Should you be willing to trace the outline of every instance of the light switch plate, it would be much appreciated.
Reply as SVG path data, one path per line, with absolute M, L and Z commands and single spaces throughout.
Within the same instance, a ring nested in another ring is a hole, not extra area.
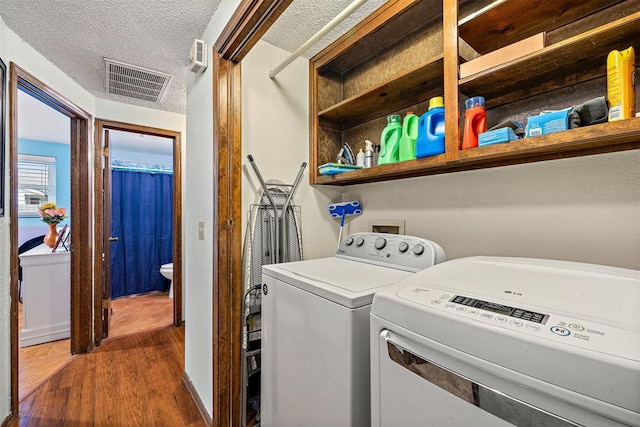
M 198 238 L 201 240 L 205 240 L 205 221 L 199 221 L 198 224 Z

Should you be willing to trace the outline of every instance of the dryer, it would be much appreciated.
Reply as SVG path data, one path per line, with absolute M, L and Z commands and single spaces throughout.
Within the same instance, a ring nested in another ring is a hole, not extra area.
M 349 236 L 340 243 L 335 256 L 321 259 L 263 266 L 262 311 L 261 425 L 274 427 L 297 426 L 368 426 L 370 422 L 369 357 L 369 312 L 374 293 L 418 271 L 445 260 L 444 252 L 439 245 L 421 238 L 399 235 L 375 233 L 357 233 Z
M 640 426 L 640 271 L 571 262 L 519 258 L 473 257 L 453 260 L 415 274 L 375 295 L 371 313 L 372 426 L 599 426 Z

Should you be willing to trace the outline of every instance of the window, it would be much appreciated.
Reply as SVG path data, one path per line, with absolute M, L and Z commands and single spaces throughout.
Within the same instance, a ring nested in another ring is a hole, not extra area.
M 56 158 L 52 157 L 18 154 L 18 216 L 39 216 L 38 211 L 38 207 L 44 203 L 56 201 Z

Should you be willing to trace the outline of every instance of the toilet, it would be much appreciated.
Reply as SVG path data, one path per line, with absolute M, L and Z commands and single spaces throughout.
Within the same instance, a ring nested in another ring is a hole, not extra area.
M 166 278 L 172 281 L 171 282 L 171 283 L 168 296 L 170 297 L 168 298 L 173 298 L 173 263 L 166 263 L 168 264 L 163 264 L 160 269 L 160 273 Z

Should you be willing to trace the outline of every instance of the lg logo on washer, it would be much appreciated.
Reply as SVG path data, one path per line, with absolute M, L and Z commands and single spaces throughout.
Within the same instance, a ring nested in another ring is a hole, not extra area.
M 522 296 L 523 295 L 522 293 L 508 290 L 505 290 L 504 293 L 510 294 L 518 296 Z

